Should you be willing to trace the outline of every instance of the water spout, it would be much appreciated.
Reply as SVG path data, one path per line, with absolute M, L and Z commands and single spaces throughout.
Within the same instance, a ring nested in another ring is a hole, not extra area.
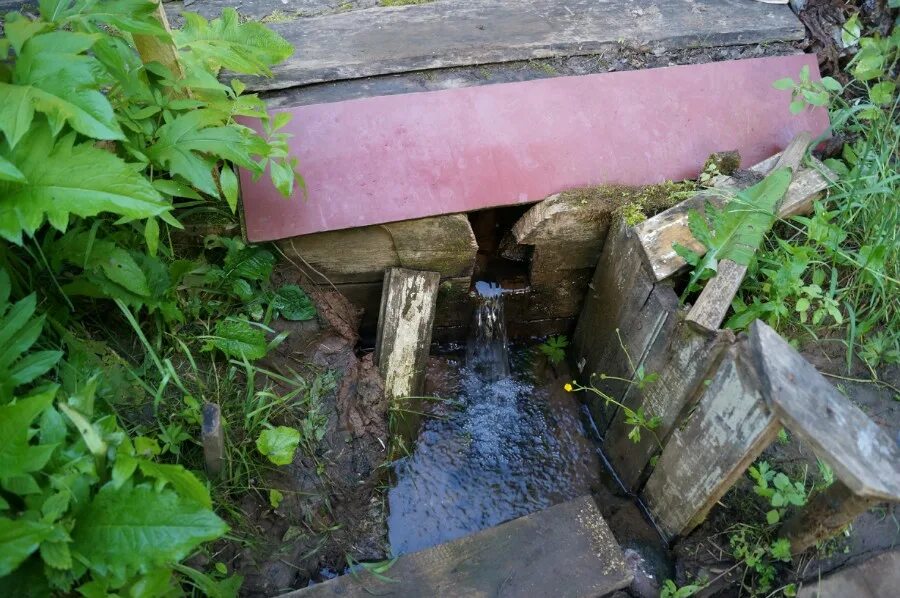
M 480 281 L 475 284 L 476 309 L 466 349 L 466 363 L 469 368 L 485 381 L 492 382 L 508 377 L 510 373 L 508 346 L 504 308 L 503 292 L 498 284 Z

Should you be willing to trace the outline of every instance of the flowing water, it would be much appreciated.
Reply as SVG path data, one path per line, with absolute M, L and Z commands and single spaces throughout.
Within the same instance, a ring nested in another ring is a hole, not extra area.
M 534 376 L 530 353 L 525 349 L 509 351 L 503 314 L 503 298 L 499 288 L 479 282 L 476 312 L 464 364 L 457 363 L 455 391 L 448 402 L 438 403 L 420 431 L 414 451 L 395 465 L 395 485 L 389 490 L 389 538 L 394 554 L 402 554 L 430 547 L 591 492 L 602 472 L 595 443 L 585 434 L 580 406 L 575 398 L 562 389 L 565 378 Z

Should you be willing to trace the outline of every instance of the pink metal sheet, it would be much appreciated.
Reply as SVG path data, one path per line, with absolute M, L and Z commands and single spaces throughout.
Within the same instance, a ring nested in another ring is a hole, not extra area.
M 782 150 L 799 130 L 820 134 L 829 126 L 826 112 L 818 108 L 793 117 L 788 110 L 790 94 L 772 89 L 773 80 L 798 74 L 804 64 L 818 77 L 816 57 L 808 54 L 540 80 L 371 98 L 292 108 L 293 121 L 286 127 L 308 186 L 308 199 L 281 197 L 266 177 L 254 183 L 247 172 L 241 173 L 247 235 L 251 241 L 264 241 L 311 233 L 536 201 L 562 190 L 601 183 L 644 184 L 695 177 L 708 154 L 738 148 L 746 166 Z

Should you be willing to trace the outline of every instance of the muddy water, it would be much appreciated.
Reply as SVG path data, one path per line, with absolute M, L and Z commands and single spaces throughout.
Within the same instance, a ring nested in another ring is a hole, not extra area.
M 402 554 L 427 548 L 591 492 L 602 472 L 596 446 L 585 433 L 580 406 L 575 398 L 562 389 L 567 376 L 535 376 L 530 352 L 524 348 L 508 353 L 502 296 L 497 288 L 479 282 L 480 295 L 464 364 L 451 361 L 451 401 L 438 403 L 421 430 L 413 453 L 395 464 L 395 485 L 389 490 L 389 539 L 394 554 Z

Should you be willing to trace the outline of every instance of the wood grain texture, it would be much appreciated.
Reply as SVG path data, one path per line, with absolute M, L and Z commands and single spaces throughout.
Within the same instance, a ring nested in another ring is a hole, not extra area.
M 367 598 L 371 596 L 412 597 L 507 598 L 550 596 L 564 598 L 601 597 L 628 586 L 633 576 L 627 570 L 621 550 L 590 496 L 576 499 L 430 549 L 401 556 L 386 574 L 395 581 L 389 584 L 364 573 L 357 576 L 345 575 L 324 583 L 286 594 L 285 598 L 305 598 L 338 596 Z
M 642 406 L 648 417 L 658 416 L 662 419 L 654 434 L 665 444 L 678 421 L 697 401 L 705 388 L 702 383 L 711 377 L 724 350 L 734 342 L 734 334 L 727 330 L 700 330 L 681 319 L 670 331 L 657 337 L 642 364 L 647 374 L 656 374 L 658 378 L 641 389 L 636 384 L 629 389 L 622 402 L 634 411 Z M 645 471 L 653 456 L 659 454 L 660 448 L 653 434 L 643 433 L 640 442 L 635 443 L 627 437 L 631 427 L 625 423 L 624 413 L 618 411 L 603 440 L 604 451 L 626 488 L 634 492 L 639 491 L 644 478 Z
M 382 294 L 375 350 L 375 360 L 384 379 L 385 394 L 390 399 L 421 396 L 424 389 L 425 368 L 429 354 L 440 275 L 436 272 L 424 272 L 392 267 L 386 272 Z
M 807 361 L 770 327 L 758 320 L 751 325 L 749 333 L 753 358 L 759 371 L 766 400 L 785 426 L 813 448 L 816 454 L 832 467 L 838 479 L 860 497 L 900 502 L 900 447 L 894 439 L 837 390 Z
M 575 333 L 573 342 L 579 378 L 592 381 L 598 388 L 616 398 L 621 398 L 628 386 L 620 381 L 599 379 L 600 373 L 631 380 L 634 370 L 625 351 L 629 353 L 633 364 L 639 362 L 670 312 L 677 310 L 677 298 L 672 290 L 662 291 L 656 297 L 667 305 L 666 309 L 655 309 L 661 305 L 656 303 L 644 310 L 655 287 L 643 266 L 633 229 L 620 222 L 610 230 L 598 264 L 590 283 Z M 601 432 L 609 424 L 615 410 L 613 406 L 604 406 L 601 401 L 593 401 L 592 412 Z
M 274 68 L 274 78 L 245 78 L 251 90 L 270 90 L 314 83 L 421 70 L 552 57 L 593 54 L 613 44 L 662 46 L 667 49 L 716 46 L 802 39 L 805 31 L 788 7 L 777 7 L 739 0 L 696 0 L 690 3 L 673 0 L 636 4 L 621 1 L 569 0 L 565 3 L 549 0 L 510 2 L 503 0 L 440 0 L 422 5 L 361 10 L 269 25 L 297 48 L 291 59 Z
M 699 192 L 694 196 L 636 226 L 636 232 L 639 239 L 644 258 L 656 281 L 661 281 L 668 278 L 687 265 L 683 259 L 674 252 L 673 243 L 679 243 L 702 255 L 707 249 L 694 239 L 688 227 L 687 218 L 689 210 L 702 210 L 707 200 L 718 207 L 723 206 L 729 197 L 729 191 L 737 190 L 748 185 L 739 183 L 731 177 L 719 177 L 713 189 Z M 810 166 L 798 168 L 779 209 L 779 218 L 786 218 L 810 211 L 815 198 L 829 186 L 829 178 L 835 177 L 823 164 L 814 158 L 810 158 Z M 771 171 L 781 156 L 780 153 L 751 167 L 751 171 L 763 176 Z
M 642 495 L 661 529 L 671 538 L 687 534 L 704 520 L 715 504 L 775 437 L 780 424 L 766 406 L 753 369 L 745 357 L 746 349 L 740 344 L 729 348 L 695 409 L 681 426 L 673 432 L 643 490 Z
M 386 268 L 395 267 L 436 271 L 444 278 L 455 278 L 471 276 L 478 247 L 474 234 L 465 214 L 448 215 L 299 236 L 277 241 L 278 246 L 291 258 L 300 260 L 320 274 L 316 282 L 348 283 L 375 282 L 382 281 Z
M 686 315 L 687 320 L 707 329 L 716 329 L 721 325 L 742 282 L 747 271 L 747 267 L 727 259 L 719 260 L 716 275 L 707 281 L 699 296 Z
M 221 473 L 224 465 L 225 456 L 224 437 L 221 421 L 220 405 L 213 403 L 204 403 L 202 407 L 202 414 L 201 437 L 207 474 L 212 478 L 218 477 Z

